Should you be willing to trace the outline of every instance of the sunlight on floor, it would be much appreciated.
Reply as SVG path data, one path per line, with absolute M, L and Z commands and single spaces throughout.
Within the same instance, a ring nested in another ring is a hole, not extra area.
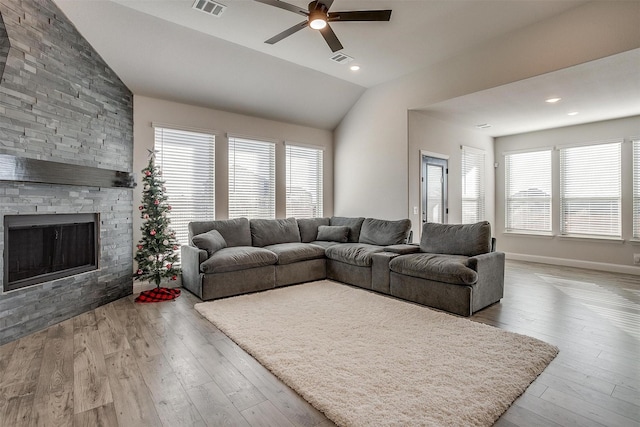
M 612 292 L 609 291 L 594 283 L 572 280 L 541 274 L 537 274 L 538 277 L 551 284 L 559 290 L 578 301 L 586 307 L 608 320 L 617 327 L 626 332 L 633 337 L 640 340 L 640 305 Z M 628 290 L 634 293 L 639 292 L 635 290 Z

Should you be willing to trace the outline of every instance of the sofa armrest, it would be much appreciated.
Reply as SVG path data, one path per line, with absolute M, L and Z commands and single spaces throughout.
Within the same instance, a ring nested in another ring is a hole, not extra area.
M 192 246 L 182 245 L 181 250 L 182 286 L 202 298 L 201 283 L 200 264 L 207 259 L 207 252 Z
M 390 261 L 400 255 L 397 253 L 385 251 L 383 252 L 374 253 L 370 256 L 372 257 L 371 286 L 372 290 L 390 295 L 390 272 L 389 265 Z
M 400 244 L 394 245 L 384 247 L 385 252 L 391 252 L 402 255 L 407 254 L 416 253 L 420 251 L 420 247 L 418 245 L 408 244 Z
M 504 280 L 505 258 L 505 254 L 502 252 L 490 252 L 488 253 L 482 254 L 471 257 L 468 258 L 468 266 L 476 271 L 479 276 L 491 276 L 495 274 L 495 277 L 503 282 Z
M 504 289 L 505 255 L 503 252 L 490 252 L 469 258 L 469 260 L 475 264 L 475 269 L 478 275 L 478 280 L 474 289 L 473 306 L 471 311 L 475 312 L 485 307 L 498 301 L 503 297 Z

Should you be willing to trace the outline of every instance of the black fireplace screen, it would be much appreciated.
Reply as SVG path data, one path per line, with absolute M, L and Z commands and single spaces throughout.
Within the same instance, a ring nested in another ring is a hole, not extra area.
M 78 215 L 41 215 L 5 216 L 5 272 L 4 291 L 12 290 L 96 269 L 98 257 L 98 222 L 95 214 L 82 214 Z

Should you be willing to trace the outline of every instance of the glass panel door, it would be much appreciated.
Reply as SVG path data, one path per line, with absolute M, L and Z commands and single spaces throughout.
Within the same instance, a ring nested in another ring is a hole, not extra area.
M 448 172 L 446 159 L 424 156 L 423 155 L 422 160 L 422 222 L 446 223 L 448 211 L 447 206 L 447 176 Z

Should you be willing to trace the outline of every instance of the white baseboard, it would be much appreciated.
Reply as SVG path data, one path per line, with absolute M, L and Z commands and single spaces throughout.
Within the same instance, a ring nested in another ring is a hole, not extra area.
M 640 275 L 640 266 L 631 266 L 607 263 L 595 262 L 579 260 L 550 257 L 512 253 L 505 253 L 506 258 L 511 260 L 524 261 L 547 264 L 572 267 L 595 270 L 634 275 Z

